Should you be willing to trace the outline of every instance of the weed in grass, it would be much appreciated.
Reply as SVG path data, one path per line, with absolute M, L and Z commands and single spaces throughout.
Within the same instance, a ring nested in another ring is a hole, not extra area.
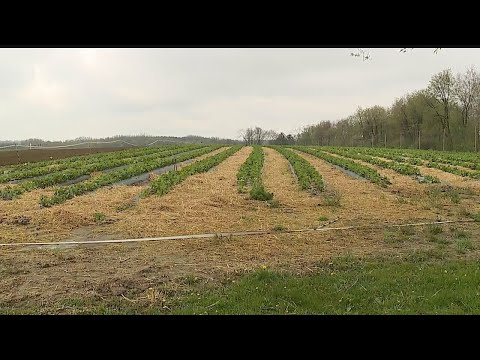
M 436 188 L 432 188 L 427 191 L 428 201 L 429 199 L 428 204 L 425 204 L 424 207 L 426 209 L 436 208 L 440 209 L 443 208 L 442 193 L 440 189 L 435 187 Z
M 135 205 L 136 205 L 134 201 L 130 201 L 122 204 L 116 207 L 116 211 L 119 212 L 121 212 L 129 209 L 135 207 Z
M 474 220 L 476 222 L 480 222 L 480 212 L 476 212 L 478 213 L 468 213 L 468 215 L 466 216 L 468 216 Z
M 274 231 L 278 232 L 282 232 L 286 230 L 287 228 L 285 226 L 278 224 L 279 225 L 275 225 L 273 228 Z
M 106 215 L 104 213 L 100 212 L 96 212 L 94 215 L 94 219 L 97 224 L 99 223 L 103 223 L 106 219 Z
M 446 198 L 447 196 L 453 204 L 458 204 L 461 202 L 460 193 L 458 189 L 450 188 L 445 194 Z
M 280 202 L 276 199 L 272 199 L 267 201 L 267 205 L 271 208 L 279 208 L 280 206 Z
M 405 236 L 411 236 L 415 235 L 415 228 L 412 226 L 402 226 L 404 227 L 399 227 L 399 233 Z
M 330 192 L 325 194 L 324 197 L 324 205 L 329 206 L 340 206 L 341 196 L 342 195 L 338 192 L 336 191 L 332 191 Z
M 199 278 L 193 275 L 187 275 L 184 279 L 184 283 L 191 286 L 197 284 L 200 280 Z
M 436 224 L 432 224 L 428 226 L 428 230 L 430 234 L 435 235 L 441 234 L 443 232 L 443 228 L 440 225 Z
M 458 239 L 468 239 L 469 237 L 469 233 L 462 229 L 456 229 L 454 232 L 454 236 Z
M 427 237 L 427 239 L 430 243 L 431 242 L 442 245 L 446 245 L 450 243 L 450 241 L 443 237 L 440 237 L 435 234 L 429 233 Z
M 407 198 L 401 196 L 397 196 L 397 198 L 396 199 L 399 204 L 408 204 L 408 202 Z
M 388 244 L 390 244 L 397 243 L 401 241 L 397 235 L 397 233 L 389 230 L 386 230 L 384 233 L 384 242 Z
M 328 221 L 328 217 L 324 216 L 320 216 L 318 220 L 321 221 Z
M 461 254 L 465 254 L 466 252 L 474 249 L 474 247 L 470 239 L 468 238 L 458 238 L 456 243 L 457 247 L 457 252 Z
M 458 210 L 458 214 L 459 216 L 464 218 L 467 217 L 472 217 L 472 215 L 468 210 L 468 209 L 463 206 L 461 206 Z

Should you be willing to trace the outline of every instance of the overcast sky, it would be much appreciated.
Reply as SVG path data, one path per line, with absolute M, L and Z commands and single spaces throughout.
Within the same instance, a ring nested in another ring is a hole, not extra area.
M 352 114 L 358 106 L 390 105 L 397 96 L 426 87 L 432 75 L 449 67 L 455 72 L 464 71 L 470 65 L 480 64 L 480 49 L 442 49 L 436 56 L 432 49 L 415 49 L 405 54 L 399 53 L 398 48 L 386 49 L 370 49 L 372 60 L 364 61 L 349 54 L 357 49 L 192 49 L 0 49 L 0 140 L 33 138 L 53 139 L 69 139 L 83 136 L 98 137 L 139 134 L 183 136 L 193 134 L 198 135 L 237 138 L 240 129 L 255 125 L 288 133 L 322 120 L 337 120 Z

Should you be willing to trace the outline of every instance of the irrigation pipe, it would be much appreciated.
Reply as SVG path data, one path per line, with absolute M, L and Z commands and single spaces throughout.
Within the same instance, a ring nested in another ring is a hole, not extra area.
M 146 238 L 132 239 L 104 240 L 65 241 L 63 242 L 40 242 L 18 243 L 0 243 L 0 247 L 42 246 L 80 245 L 83 244 L 111 244 L 124 243 L 143 242 L 167 240 L 179 240 L 194 239 L 227 237 L 240 236 L 265 235 L 275 233 L 288 233 L 311 232 L 317 231 L 322 232 L 358 229 L 379 229 L 391 227 L 399 227 L 418 226 L 453 223 L 472 222 L 476 221 L 472 219 L 467 220 L 457 220 L 443 221 L 401 224 L 362 225 L 338 227 L 324 227 L 290 230 L 281 231 L 281 232 L 273 230 L 253 231 L 240 232 L 220 233 L 196 234 Z

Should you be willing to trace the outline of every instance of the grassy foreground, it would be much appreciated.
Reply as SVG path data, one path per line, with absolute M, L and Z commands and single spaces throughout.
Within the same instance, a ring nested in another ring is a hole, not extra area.
M 310 275 L 302 276 L 261 269 L 246 275 L 240 276 L 221 287 L 206 287 L 200 282 L 192 282 L 190 289 L 182 294 L 176 294 L 168 300 L 168 307 L 163 302 L 134 304 L 116 297 L 102 301 L 85 298 L 64 299 L 58 304 L 52 304 L 49 309 L 34 307 L 5 307 L 0 304 L 0 314 L 37 313 L 118 314 L 480 314 L 480 262 L 476 260 L 465 260 L 451 259 L 435 260 L 418 254 L 402 260 L 391 258 L 384 259 L 362 260 L 351 258 L 338 258 L 319 265 L 319 269 Z
M 193 297 L 186 299 L 174 313 L 185 314 L 375 314 L 480 314 L 480 263 L 476 261 L 453 261 L 430 263 L 400 262 L 381 262 L 369 263 L 341 261 L 312 275 L 300 277 L 266 270 L 258 271 L 243 278 L 238 282 L 224 289 L 213 291 L 198 299 Z

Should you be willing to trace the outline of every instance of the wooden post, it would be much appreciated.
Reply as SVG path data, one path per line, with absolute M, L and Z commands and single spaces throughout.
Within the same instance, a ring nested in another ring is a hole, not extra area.
M 418 135 L 418 149 L 421 149 L 421 131 L 419 128 Z
M 387 145 L 387 134 L 385 131 L 385 141 L 384 146 L 386 149 Z

